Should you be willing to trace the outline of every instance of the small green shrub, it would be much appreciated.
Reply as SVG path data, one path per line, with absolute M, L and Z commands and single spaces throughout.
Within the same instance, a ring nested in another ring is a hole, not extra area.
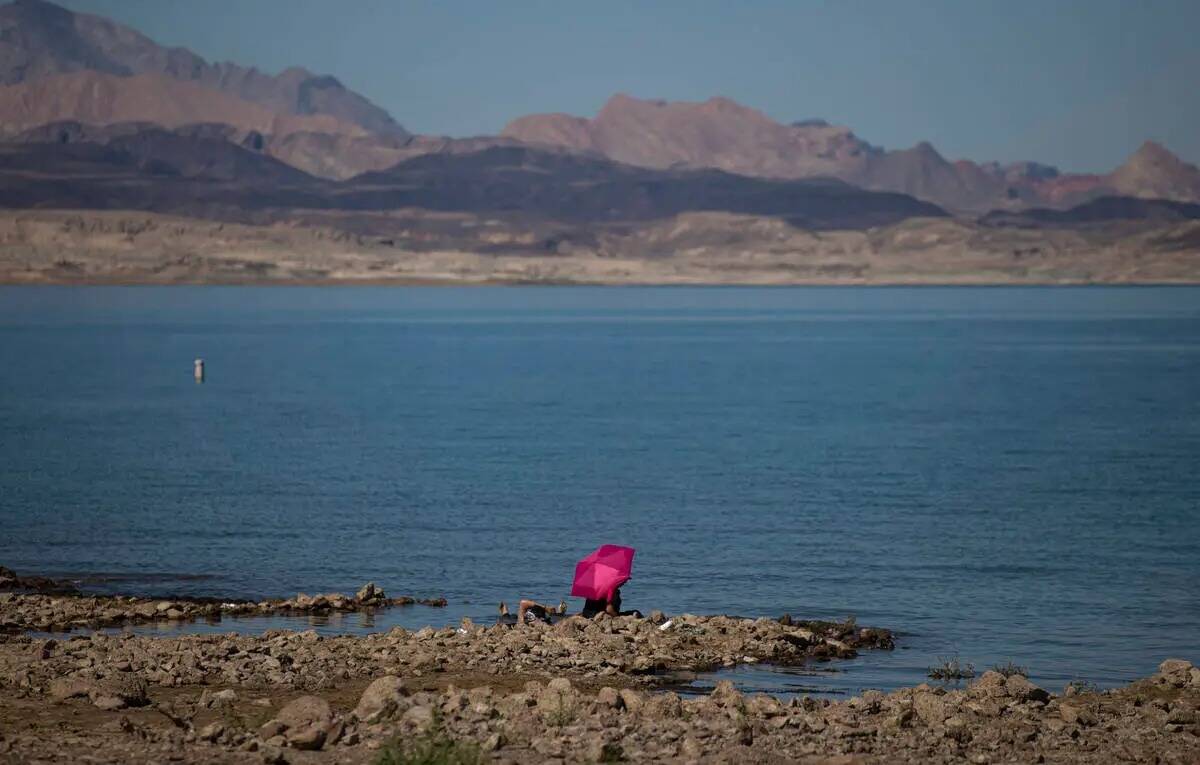
M 1028 677 L 1028 668 L 1018 665 L 1010 661 L 1001 664 L 993 665 L 992 670 L 997 672 L 1006 677 L 1017 676 Z
M 449 737 L 441 728 L 435 726 L 416 737 L 409 740 L 395 739 L 383 747 L 373 762 L 373 765 L 480 765 L 482 758 L 479 748 L 472 742 L 459 741 Z
M 938 680 L 961 680 L 975 677 L 975 669 L 973 664 L 961 662 L 958 656 L 948 658 L 938 657 L 938 665 L 929 668 L 928 677 Z
M 543 710 L 543 720 L 549 727 L 562 728 L 574 723 L 578 716 L 578 712 L 574 699 L 566 694 L 559 692 L 557 702 L 551 707 Z
M 1098 694 L 1102 691 L 1096 683 L 1087 680 L 1079 679 L 1074 679 L 1067 683 L 1065 689 L 1066 695 Z

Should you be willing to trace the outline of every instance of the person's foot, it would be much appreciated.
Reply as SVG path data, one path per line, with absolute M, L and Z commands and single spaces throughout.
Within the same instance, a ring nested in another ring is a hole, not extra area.
M 499 614 L 502 616 L 508 616 L 509 612 L 508 608 L 505 602 L 499 602 Z

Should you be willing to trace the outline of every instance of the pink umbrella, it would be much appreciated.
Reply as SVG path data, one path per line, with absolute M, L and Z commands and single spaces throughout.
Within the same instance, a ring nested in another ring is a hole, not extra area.
M 602 546 L 579 562 L 576 567 L 574 579 L 570 595 L 589 599 L 608 600 L 614 590 L 630 579 L 632 563 L 635 552 L 634 548 L 607 544 Z

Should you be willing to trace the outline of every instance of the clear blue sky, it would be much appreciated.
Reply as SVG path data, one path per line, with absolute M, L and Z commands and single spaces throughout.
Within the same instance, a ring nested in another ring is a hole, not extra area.
M 851 127 L 862 137 L 891 149 L 929 140 L 949 158 L 1046 161 L 1071 171 L 1108 171 L 1147 138 L 1159 140 L 1188 161 L 1200 162 L 1200 0 L 880 0 L 721 2 L 573 2 L 566 0 L 491 2 L 360 0 L 60 0 L 70 8 L 114 17 L 167 44 L 185 46 L 210 59 L 237 61 L 274 72 L 293 64 L 335 76 L 381 105 L 411 131 L 461 136 L 497 132 L 510 118 L 531 112 L 560 111 L 591 116 L 613 92 L 692 101 L 722 94 L 786 121 L 818 116 Z

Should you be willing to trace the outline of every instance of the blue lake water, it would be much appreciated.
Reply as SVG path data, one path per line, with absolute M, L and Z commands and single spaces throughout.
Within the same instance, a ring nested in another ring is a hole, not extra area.
M 888 687 L 919 682 L 936 657 L 956 655 L 981 667 L 1012 659 L 1053 690 L 1074 677 L 1109 685 L 1147 674 L 1168 655 L 1200 661 L 1200 289 L 1188 288 L 432 288 L 0 288 L 0 563 L 21 572 L 81 577 L 96 590 L 259 597 L 354 589 L 372 579 L 394 594 L 448 597 L 447 610 L 412 608 L 318 623 L 325 632 L 489 619 L 498 600 L 566 598 L 574 562 L 603 541 L 639 549 L 625 603 L 642 610 L 856 619 L 901 632 L 900 651 L 868 655 L 811 678 L 754 667 L 738 672 L 761 687 Z M 279 622 L 226 623 L 207 629 L 259 629 Z M 191 379 L 196 356 L 208 362 L 204 385 Z

